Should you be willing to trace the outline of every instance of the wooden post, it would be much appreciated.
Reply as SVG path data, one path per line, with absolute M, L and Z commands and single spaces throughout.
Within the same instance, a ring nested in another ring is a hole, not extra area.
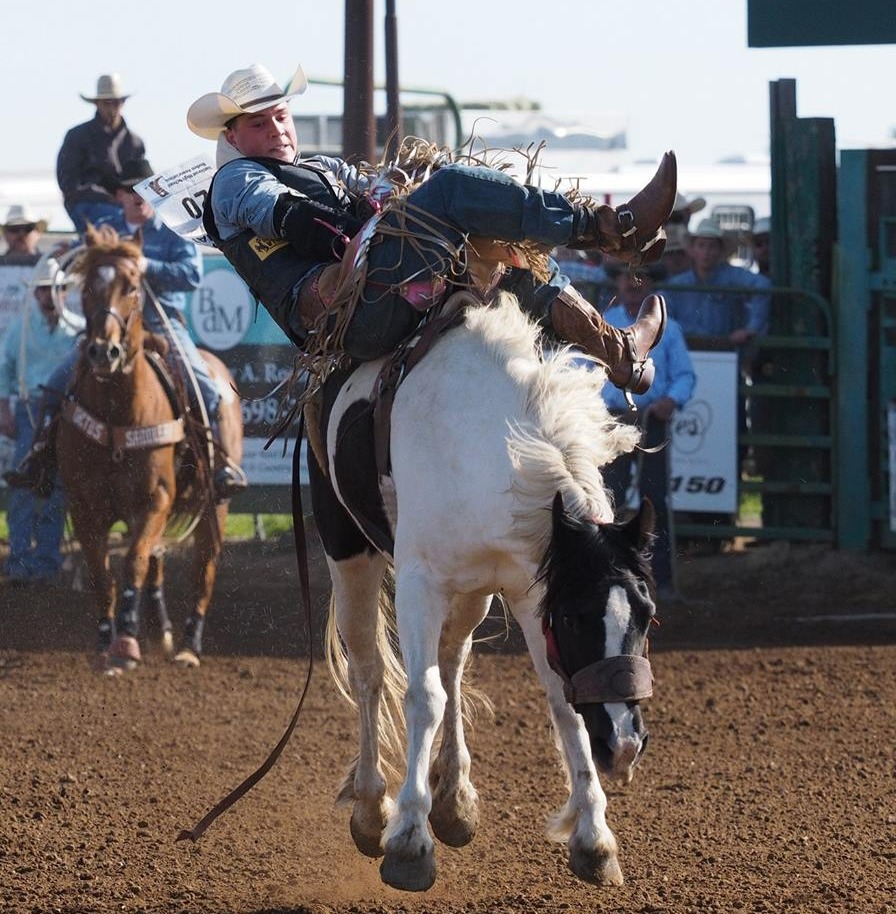
M 383 158 L 387 161 L 395 157 L 403 136 L 402 115 L 400 101 L 400 86 L 398 60 L 398 43 L 397 20 L 395 9 L 395 0 L 386 0 L 385 31 L 386 85 L 387 106 L 386 125 L 386 140 Z
M 375 124 L 373 112 L 373 0 L 345 0 L 345 50 L 343 128 L 343 157 L 347 159 L 357 158 L 370 162 L 375 161 Z

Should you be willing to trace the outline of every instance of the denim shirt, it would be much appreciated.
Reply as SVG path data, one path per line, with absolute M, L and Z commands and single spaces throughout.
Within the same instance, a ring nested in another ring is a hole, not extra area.
M 274 209 L 279 197 L 288 190 L 277 178 L 254 161 L 244 158 L 237 158 L 225 163 L 216 173 L 211 202 L 215 224 L 222 238 L 226 240 L 247 229 L 260 238 L 277 238 L 273 222 Z M 341 159 L 324 156 L 315 156 L 300 160 L 302 164 L 318 165 L 327 175 L 329 182 L 340 198 L 344 198 L 347 207 L 351 201 L 342 186 L 348 187 L 360 193 L 367 188 L 368 179 Z
M 183 238 L 164 224 L 157 213 L 142 226 L 143 242 L 143 254 L 147 261 L 146 281 L 165 310 L 183 312 L 188 304 L 190 293 L 198 287 L 202 278 L 202 265 L 201 256 L 195 243 Z M 121 234 L 133 235 L 133 227 L 127 226 L 123 218 L 107 222 Z
M 68 357 L 76 343 L 78 334 L 83 326 L 83 318 L 66 310 L 55 328 L 50 328 L 40 311 L 38 304 L 29 293 L 27 309 L 15 317 L 4 336 L 0 350 L 0 399 L 7 399 L 13 395 L 28 395 L 32 400 L 40 396 L 40 386 L 46 382 L 60 363 Z M 22 344 L 23 327 L 25 332 L 24 350 Z
M 696 384 L 696 377 L 681 327 L 675 320 L 669 318 L 661 342 L 649 353 L 655 364 L 655 378 L 647 393 L 632 396 L 639 410 L 643 410 L 651 404 L 666 397 L 673 399 L 679 409 L 690 400 Z M 623 392 L 608 381 L 602 389 L 602 395 L 607 406 L 614 411 L 624 412 L 628 409 Z M 603 315 L 605 320 L 614 327 L 623 328 L 630 326 L 635 320 L 621 304 L 609 308 Z
M 770 311 L 770 294 L 764 291 L 772 286 L 768 278 L 728 263 L 723 263 L 704 281 L 700 281 L 692 269 L 679 274 L 663 283 L 663 290 L 667 303 L 669 315 L 678 321 L 685 335 L 715 336 L 728 337 L 733 331 L 744 328 L 754 335 L 767 334 Z M 721 291 L 676 290 L 677 285 L 723 287 L 747 287 L 756 290 L 751 293 L 725 293 Z

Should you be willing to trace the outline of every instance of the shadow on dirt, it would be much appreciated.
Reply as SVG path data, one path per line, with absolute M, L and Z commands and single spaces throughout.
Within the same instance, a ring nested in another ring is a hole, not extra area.
M 682 555 L 679 561 L 679 589 L 684 599 L 659 605 L 659 625 L 651 640 L 651 650 L 728 648 L 743 649 L 767 646 L 830 644 L 879 644 L 896 642 L 896 556 L 886 553 L 862 555 L 832 551 L 824 547 L 776 543 L 715 555 Z M 206 654 L 289 657 L 306 656 L 309 642 L 291 534 L 271 541 L 228 542 L 223 553 L 205 637 Z M 0 650 L 25 651 L 60 650 L 91 653 L 95 637 L 95 613 L 89 593 L 72 589 L 72 572 L 53 585 L 16 586 L 0 578 Z M 311 631 L 316 653 L 320 656 L 327 611 L 329 587 L 325 561 L 313 529 L 308 533 L 313 614 Z M 166 592 L 177 635 L 186 613 L 185 598 L 189 585 L 189 551 L 177 546 L 166 558 Z M 520 652 L 526 649 L 516 625 L 506 623 L 497 603 L 477 634 L 483 651 Z M 145 620 L 146 635 L 152 640 L 155 620 Z M 120 562 L 120 547 L 113 554 L 113 564 Z

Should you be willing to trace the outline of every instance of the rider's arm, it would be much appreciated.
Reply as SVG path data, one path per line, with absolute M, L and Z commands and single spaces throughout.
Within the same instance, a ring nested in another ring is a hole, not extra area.
M 198 287 L 202 277 L 202 268 L 201 259 L 197 246 L 192 242 L 179 236 L 174 232 L 162 229 L 157 240 L 150 246 L 145 246 L 144 253 L 146 260 L 146 279 L 156 293 L 175 292 L 188 292 Z
M 56 170 L 57 174 L 57 183 L 65 198 L 69 197 L 80 186 L 83 169 L 87 156 L 84 132 L 76 128 L 72 128 L 67 133 L 58 153 Z
M 246 230 L 262 238 L 278 238 L 274 226 L 274 209 L 281 195 L 289 190 L 273 174 L 249 159 L 235 159 L 221 167 L 216 175 L 212 188 L 212 211 L 217 229 L 223 239 L 227 240 Z

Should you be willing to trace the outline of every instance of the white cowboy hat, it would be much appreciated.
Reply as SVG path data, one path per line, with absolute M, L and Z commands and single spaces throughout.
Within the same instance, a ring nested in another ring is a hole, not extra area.
M 689 201 L 686 196 L 677 191 L 672 211 L 673 214 L 678 213 L 682 214 L 687 213 L 688 216 L 693 215 L 705 208 L 706 204 L 705 198 L 701 197 L 696 197 Z
M 225 79 L 220 92 L 207 93 L 195 101 L 190 107 L 187 114 L 187 125 L 194 134 L 210 140 L 216 140 L 228 121 L 242 114 L 258 112 L 304 92 L 307 87 L 307 80 L 300 65 L 284 89 L 280 87 L 266 68 L 258 64 L 252 64 L 247 68 L 234 71 Z
M 696 231 L 690 232 L 691 238 L 709 238 L 722 240 L 724 237 L 724 233 L 720 226 L 711 217 L 703 220 L 698 224 Z
M 46 219 L 36 217 L 27 205 L 14 204 L 9 207 L 7 215 L 2 225 L 4 229 L 10 227 L 32 225 L 40 232 L 45 232 L 48 224 Z
M 123 101 L 131 96 L 123 91 L 120 74 L 115 73 L 98 76 L 96 94 L 93 96 L 82 94 L 79 95 L 84 101 L 92 103 L 103 100 L 118 100 Z
M 57 260 L 52 257 L 46 257 L 43 261 L 38 263 L 31 278 L 31 285 L 35 287 L 42 287 L 63 285 L 67 286 L 71 285 L 74 281 L 70 276 L 64 274 Z

